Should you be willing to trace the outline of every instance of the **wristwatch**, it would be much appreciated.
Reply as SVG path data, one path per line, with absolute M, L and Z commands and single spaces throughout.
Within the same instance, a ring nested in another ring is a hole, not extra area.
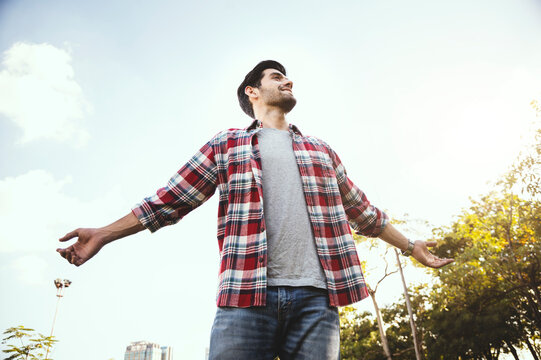
M 407 249 L 402 251 L 401 254 L 405 256 L 411 256 L 413 250 L 415 245 L 415 243 L 409 239 L 408 240 L 408 245 Z

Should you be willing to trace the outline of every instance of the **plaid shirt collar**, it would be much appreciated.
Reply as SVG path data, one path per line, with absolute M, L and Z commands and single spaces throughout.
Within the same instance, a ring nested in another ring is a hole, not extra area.
M 256 132 L 263 128 L 263 122 L 257 119 L 254 119 L 252 123 L 246 128 L 244 129 L 248 132 L 252 131 Z M 290 124 L 289 125 L 289 130 L 292 135 L 298 136 L 302 137 L 303 136 L 301 132 L 296 125 Z

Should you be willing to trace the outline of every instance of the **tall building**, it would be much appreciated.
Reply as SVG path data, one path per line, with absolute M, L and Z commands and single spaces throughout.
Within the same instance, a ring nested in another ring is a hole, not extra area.
M 145 341 L 139 341 L 133 342 L 127 346 L 124 358 L 124 360 L 173 360 L 173 354 L 172 347 L 162 346 L 161 348 L 158 344 Z
M 161 360 L 173 360 L 173 354 L 172 347 L 162 346 L 161 349 L 162 353 L 161 354 Z

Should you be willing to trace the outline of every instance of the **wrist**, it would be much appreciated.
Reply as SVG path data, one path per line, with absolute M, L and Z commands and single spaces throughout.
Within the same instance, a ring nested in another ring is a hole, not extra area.
M 415 243 L 409 239 L 406 240 L 408 241 L 407 248 L 401 251 L 401 254 L 404 256 L 411 256 L 412 254 L 412 252 L 415 246 Z
M 104 246 L 113 241 L 116 240 L 114 233 L 106 228 L 107 227 L 104 227 L 96 229 L 96 237 L 101 246 Z

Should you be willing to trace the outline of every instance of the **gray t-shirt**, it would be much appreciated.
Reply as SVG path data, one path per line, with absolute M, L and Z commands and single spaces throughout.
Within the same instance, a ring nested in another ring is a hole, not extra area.
M 293 150 L 291 134 L 287 131 L 270 128 L 262 128 L 257 134 L 261 158 L 264 214 L 267 232 L 268 262 L 267 270 L 268 286 L 311 286 L 326 289 L 326 279 L 317 252 L 313 232 L 309 218 L 300 175 Z

